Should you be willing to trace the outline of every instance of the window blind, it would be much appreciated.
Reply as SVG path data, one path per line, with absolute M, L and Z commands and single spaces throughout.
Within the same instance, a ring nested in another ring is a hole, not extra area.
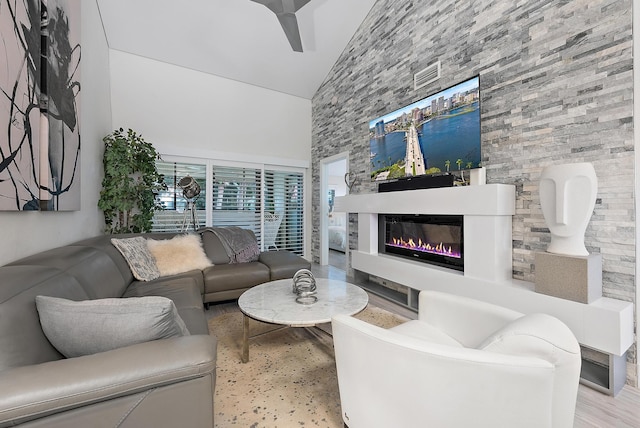
M 261 182 L 262 170 L 257 168 L 217 165 L 213 164 L 212 169 L 212 197 L 211 201 L 212 217 L 212 226 L 236 226 L 252 230 L 261 243 Z
M 278 249 L 290 251 L 303 256 L 304 249 L 303 186 L 303 174 L 299 172 L 292 172 L 273 169 L 264 169 L 264 188 L 265 237 L 264 250 Z M 268 224 L 272 217 L 279 224 L 274 239 L 267 239 Z

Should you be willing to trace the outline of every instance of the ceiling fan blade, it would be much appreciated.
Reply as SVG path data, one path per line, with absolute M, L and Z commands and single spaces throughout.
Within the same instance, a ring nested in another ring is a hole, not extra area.
M 283 0 L 250 0 L 252 1 L 261 4 L 265 6 L 270 10 L 277 15 L 284 12 L 284 7 Z
M 275 13 L 282 27 L 293 50 L 297 52 L 303 52 L 299 29 L 295 12 L 311 1 L 309 0 L 250 0 L 263 5 Z
M 287 8 L 287 3 L 288 1 L 292 4 L 293 10 L 293 12 L 296 12 L 308 3 L 310 2 L 310 0 L 283 0 L 283 3 L 285 7 L 285 10 L 288 11 Z
M 303 50 L 297 20 L 295 14 L 291 13 L 286 13 L 284 14 L 278 14 L 278 19 L 287 37 L 292 48 L 296 52 L 303 52 Z

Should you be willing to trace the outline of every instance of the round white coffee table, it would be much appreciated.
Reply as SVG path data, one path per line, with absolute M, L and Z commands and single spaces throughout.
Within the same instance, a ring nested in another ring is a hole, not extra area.
M 249 338 L 249 318 L 268 323 L 294 327 L 312 327 L 318 324 L 330 322 L 332 317 L 339 314 L 354 315 L 365 309 L 368 303 L 368 295 L 363 289 L 353 284 L 338 280 L 316 278 L 317 301 L 312 304 L 301 304 L 296 302 L 296 296 L 292 291 L 292 279 L 287 279 L 272 281 L 253 287 L 242 294 L 238 300 L 239 307 L 243 314 L 243 341 L 242 362 L 247 362 L 249 358 L 248 342 Z

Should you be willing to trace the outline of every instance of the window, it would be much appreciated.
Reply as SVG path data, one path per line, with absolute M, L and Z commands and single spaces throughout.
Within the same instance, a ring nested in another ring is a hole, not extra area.
M 252 230 L 263 250 L 288 250 L 304 256 L 304 170 L 297 168 L 232 163 L 221 161 L 203 159 L 189 162 L 157 162 L 159 172 L 164 175 L 167 190 L 159 193 L 159 197 L 166 210 L 156 212 L 152 232 L 173 232 L 187 229 L 191 231 L 191 202 L 197 215 L 197 226 L 236 226 Z M 183 190 L 179 185 L 181 179 L 188 176 L 192 177 L 199 185 L 201 190 L 197 198 L 190 201 L 184 197 Z

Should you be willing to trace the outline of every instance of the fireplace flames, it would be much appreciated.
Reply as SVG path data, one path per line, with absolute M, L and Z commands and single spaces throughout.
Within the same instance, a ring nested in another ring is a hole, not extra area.
M 451 246 L 447 247 L 444 243 L 434 244 L 424 242 L 419 237 L 417 244 L 413 238 L 409 238 L 406 241 L 403 237 L 398 238 L 392 237 L 391 242 L 386 244 L 388 245 L 400 248 L 440 255 L 456 258 L 461 258 L 460 252 L 453 250 Z

